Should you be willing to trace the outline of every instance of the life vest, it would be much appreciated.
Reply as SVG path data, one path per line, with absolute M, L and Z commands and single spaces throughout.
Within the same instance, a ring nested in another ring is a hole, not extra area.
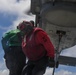
M 26 56 L 27 56 L 29 60 L 34 60 L 34 61 L 39 59 L 43 57 L 46 53 L 46 51 L 44 47 L 40 44 L 36 44 L 38 43 L 34 40 L 36 40 L 35 35 L 36 37 L 36 33 L 40 32 L 38 31 L 44 31 L 40 28 L 35 28 L 31 35 L 29 36 L 25 36 L 23 41 L 22 44 L 23 51 Z M 26 41 L 25 39 L 26 37 Z

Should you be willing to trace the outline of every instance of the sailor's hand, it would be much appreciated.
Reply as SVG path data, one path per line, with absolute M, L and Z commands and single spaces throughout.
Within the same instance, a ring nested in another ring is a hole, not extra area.
M 48 63 L 48 67 L 54 68 L 52 67 L 54 67 L 58 68 L 59 62 L 57 62 L 59 61 L 55 62 L 54 58 L 49 58 Z
M 51 68 L 55 66 L 55 62 L 53 58 L 49 58 L 48 61 L 48 67 L 52 67 Z

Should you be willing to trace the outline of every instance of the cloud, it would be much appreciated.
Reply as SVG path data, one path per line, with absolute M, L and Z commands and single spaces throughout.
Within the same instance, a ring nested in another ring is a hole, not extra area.
M 16 19 L 12 21 L 12 25 L 9 25 L 9 27 L 4 26 L 6 27 L 4 27 L 0 26 L 0 29 L 3 30 L 8 30 L 15 29 L 18 24 L 24 20 L 30 21 L 28 20 L 34 20 L 35 22 L 35 15 L 32 15 L 30 16 L 25 13 L 29 11 L 27 10 L 30 10 L 30 1 L 32 0 L 0 0 L 0 13 L 3 13 L 4 16 L 11 15 L 15 15 L 18 17 Z M 11 20 L 11 17 L 10 18 Z
M 47 68 L 45 74 L 43 75 L 51 75 L 53 70 L 52 68 Z
M 72 47 L 67 49 L 63 50 L 61 54 L 62 55 L 73 57 L 76 57 L 76 45 Z
M 6 67 L 5 64 L 5 62 L 0 62 L 0 75 L 8 75 L 9 71 Z
M 0 26 L 0 30 L 6 30 L 10 28 L 11 27 L 6 27 Z
M 73 73 L 65 70 L 61 70 L 57 72 L 56 71 L 55 75 L 76 75 L 76 73 Z
M 0 75 L 8 75 L 8 73 L 9 71 L 5 69 L 6 70 L 0 70 Z
M 16 0 L 0 0 L 0 12 L 3 12 L 1 13 L 5 12 L 9 14 L 18 14 L 16 15 L 20 14 L 19 15 L 26 11 L 28 11 L 30 8 L 30 0 L 19 0 L 19 2 Z
M 28 21 L 32 20 L 35 21 L 35 16 L 33 15 L 31 16 L 26 15 L 22 16 L 18 16 L 18 17 L 14 22 L 13 20 L 13 25 L 10 26 L 14 26 L 11 28 L 15 29 L 18 24 L 23 21 Z
M 67 71 L 62 69 L 62 70 L 55 72 L 55 75 L 76 75 L 76 73 L 71 73 L 73 72 Z M 46 73 L 43 75 L 52 75 L 52 73 L 53 69 L 51 68 L 47 68 Z

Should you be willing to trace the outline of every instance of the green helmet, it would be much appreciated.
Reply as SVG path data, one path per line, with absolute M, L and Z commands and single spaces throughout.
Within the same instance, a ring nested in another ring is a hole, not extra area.
M 14 36 L 21 31 L 17 29 L 16 30 L 12 30 L 4 34 L 1 41 L 3 49 L 6 50 L 8 50 L 9 44 L 9 39 L 13 36 Z M 17 37 L 17 36 L 16 35 L 16 37 Z

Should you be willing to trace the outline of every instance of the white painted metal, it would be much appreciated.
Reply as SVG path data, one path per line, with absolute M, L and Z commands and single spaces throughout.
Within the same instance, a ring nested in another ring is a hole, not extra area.
M 50 24 L 51 23 L 46 22 L 46 23 L 42 25 L 42 27 L 48 34 L 49 35 L 52 42 L 55 48 L 56 49 L 58 45 L 59 41 L 58 40 L 59 37 L 56 32 L 57 32 L 57 30 L 65 31 L 66 33 L 67 34 L 63 35 L 61 40 L 59 50 L 65 49 L 73 46 L 76 45 L 76 28 L 66 27 L 62 27 Z

